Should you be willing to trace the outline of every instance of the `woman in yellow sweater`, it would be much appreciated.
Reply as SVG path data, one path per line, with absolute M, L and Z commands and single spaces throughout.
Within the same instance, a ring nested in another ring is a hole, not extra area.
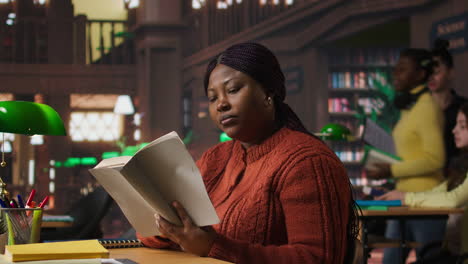
M 452 131 L 454 136 L 455 145 L 460 151 L 457 157 L 451 160 L 448 171 L 447 180 L 431 190 L 424 192 L 410 192 L 392 191 L 377 198 L 379 200 L 401 200 L 403 204 L 414 207 L 465 207 L 468 203 L 468 180 L 466 180 L 468 169 L 468 125 L 467 121 L 468 113 L 468 104 L 464 103 L 461 107 L 457 116 L 456 124 Z M 439 263 L 449 263 L 450 255 L 455 255 L 461 252 L 468 252 L 468 229 L 463 227 L 468 227 L 468 217 L 463 217 L 460 215 L 450 215 L 448 220 L 445 241 L 447 241 L 445 250 L 436 255 L 442 261 Z
M 407 49 L 400 52 L 400 57 L 394 70 L 394 84 L 397 95 L 394 103 L 401 111 L 401 116 L 393 130 L 393 135 L 396 151 L 402 162 L 395 164 L 377 164 L 378 170 L 368 171 L 368 177 L 376 179 L 393 177 L 396 181 L 396 190 L 410 192 L 419 192 L 429 190 L 440 184 L 443 178 L 442 171 L 445 161 L 445 157 L 443 133 L 443 113 L 434 100 L 425 84 L 432 73 L 433 63 L 431 53 L 423 49 Z M 421 243 L 427 243 L 434 240 L 441 240 L 444 234 L 445 226 L 445 221 L 435 220 L 413 220 L 406 223 L 408 238 Z M 398 238 L 400 233 L 399 223 L 395 221 L 387 221 L 386 237 L 394 239 Z M 397 263 L 400 258 L 400 249 L 386 249 L 384 253 L 384 263 Z M 406 256 L 409 252 L 403 252 Z

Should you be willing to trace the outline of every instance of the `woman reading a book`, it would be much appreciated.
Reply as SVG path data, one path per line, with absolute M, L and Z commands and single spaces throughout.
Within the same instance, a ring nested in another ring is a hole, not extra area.
M 465 207 L 468 203 L 468 181 L 466 176 L 468 172 L 468 125 L 467 121 L 468 113 L 468 104 L 464 103 L 461 107 L 457 115 L 456 124 L 452 131 L 454 136 L 454 141 L 455 145 L 460 151 L 458 155 L 449 162 L 449 167 L 446 181 L 431 190 L 424 192 L 412 192 L 392 191 L 377 198 L 379 200 L 401 200 L 404 205 L 415 207 Z M 448 260 L 455 255 L 468 252 L 468 235 L 463 234 L 462 231 L 468 232 L 468 229 L 462 229 L 463 226 L 468 227 L 468 217 L 463 217 L 460 215 L 450 215 L 447 225 L 445 240 L 447 242 L 445 250 L 435 255 L 440 261 L 435 263 L 452 263 L 456 262 Z M 460 238 L 464 239 L 463 243 Z
M 398 92 L 394 102 L 401 112 L 401 116 L 394 128 L 392 134 L 395 144 L 396 153 L 403 161 L 392 164 L 376 164 L 377 169 L 368 171 L 368 179 L 394 178 L 396 182 L 396 189 L 400 191 L 418 192 L 430 190 L 439 184 L 443 180 L 442 171 L 445 161 L 443 133 L 443 114 L 439 107 L 434 100 L 425 84 L 431 75 L 434 65 L 430 51 L 422 49 L 407 49 L 402 51 L 393 73 L 395 90 Z M 442 220 L 413 220 L 406 223 L 409 238 L 420 243 L 425 243 L 435 240 L 442 240 L 446 223 Z M 400 227 L 398 221 L 394 220 L 387 220 L 386 237 L 393 239 L 398 239 L 400 235 Z M 400 258 L 400 249 L 394 248 L 387 248 L 384 252 L 383 263 L 397 263 Z M 403 253 L 407 255 L 408 251 Z
M 284 75 L 274 54 L 264 46 L 254 43 L 244 43 L 231 46 L 209 63 L 205 77 L 205 88 L 209 101 L 209 110 L 211 118 L 218 127 L 234 140 L 216 145 L 205 152 L 197 163 L 214 206 L 221 221 L 217 226 L 200 228 L 194 225 L 189 217 L 177 202 L 173 204 L 184 225 L 180 227 L 171 224 L 161 217 L 156 216 L 156 222 L 165 240 L 159 237 L 141 238 L 143 243 L 149 247 L 164 248 L 176 244 L 184 251 L 202 256 L 208 256 L 236 263 L 349 263 L 353 253 L 356 230 L 356 214 L 348 177 L 342 164 L 333 152 L 320 140 L 308 132 L 294 113 L 284 101 L 286 95 Z

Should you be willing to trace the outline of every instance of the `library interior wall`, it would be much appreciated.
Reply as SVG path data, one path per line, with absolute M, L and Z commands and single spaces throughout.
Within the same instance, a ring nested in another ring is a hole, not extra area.
M 361 21 L 356 25 L 349 21 L 340 25 L 337 31 L 332 30 L 325 35 L 311 41 L 303 46 L 298 46 L 297 37 L 310 26 L 299 23 L 288 25 L 297 29 L 286 33 L 278 31 L 263 37 L 260 32 L 257 36 L 253 35 L 251 40 L 266 44 L 277 55 L 283 69 L 293 66 L 301 66 L 303 73 L 303 80 L 300 92 L 288 94 L 286 101 L 298 115 L 311 132 L 317 132 L 322 126 L 330 121 L 328 113 L 328 98 L 329 94 L 327 70 L 328 66 L 326 49 L 331 45 L 363 47 L 387 47 L 418 47 L 429 48 L 429 34 L 431 26 L 435 21 L 466 12 L 468 8 L 465 0 L 449 0 L 447 1 L 436 1 L 423 5 L 419 8 L 407 9 L 401 11 L 395 10 L 382 14 L 385 19 L 372 13 L 364 16 L 355 17 L 350 20 Z M 201 145 L 209 146 L 217 142 L 210 138 L 217 133 L 209 118 L 198 118 L 198 101 L 205 96 L 203 90 L 202 83 L 199 83 L 200 90 L 192 94 L 193 102 L 193 124 L 194 132 L 198 133 L 203 139 L 199 141 Z M 455 87 L 461 94 L 468 95 L 468 87 L 463 87 L 463 84 L 468 82 L 468 76 L 462 72 L 468 65 L 468 53 L 455 54 L 456 72 Z M 207 61 L 200 64 L 186 67 L 183 74 L 185 79 L 196 78 L 202 80 Z M 198 67 L 204 68 L 202 73 L 192 69 Z M 363 32 L 367 32 L 370 37 L 362 38 Z M 329 43 L 322 43 L 328 39 L 336 39 Z M 355 31 L 358 26 L 363 29 L 359 31 Z M 336 40 L 338 35 L 342 41 Z M 380 37 L 375 37 L 377 33 Z
M 432 7 L 416 13 L 411 18 L 411 46 L 414 47 L 428 48 L 432 47 L 432 43 L 430 43 L 429 36 L 432 24 L 440 20 L 468 12 L 468 4 L 466 0 L 449 0 L 445 1 L 438 1 L 438 4 Z M 465 71 L 468 67 L 468 51 L 463 52 L 454 54 L 455 73 L 453 86 L 458 93 L 468 97 L 468 76 Z

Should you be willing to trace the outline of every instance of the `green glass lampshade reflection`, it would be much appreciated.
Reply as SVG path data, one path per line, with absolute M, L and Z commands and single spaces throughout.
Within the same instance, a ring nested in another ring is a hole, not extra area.
M 56 111 L 48 105 L 38 103 L 22 101 L 2 101 L 0 104 L 0 132 L 12 133 L 30 135 L 66 135 L 65 127 L 62 120 Z
M 219 142 L 222 142 L 220 143 L 225 142 L 233 139 L 231 138 L 224 132 L 222 132 L 219 137 Z
M 324 140 L 327 140 L 336 141 L 343 140 L 348 141 L 353 140 L 353 136 L 351 134 L 350 130 L 346 127 L 340 124 L 332 123 L 330 123 L 326 125 L 321 129 L 320 133 L 315 134 Z

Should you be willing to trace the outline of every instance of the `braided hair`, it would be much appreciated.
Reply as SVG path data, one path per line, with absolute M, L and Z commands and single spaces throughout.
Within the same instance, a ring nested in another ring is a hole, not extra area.
M 400 57 L 405 57 L 411 59 L 416 67 L 417 70 L 424 70 L 424 77 L 418 85 L 425 84 L 429 79 L 433 72 L 435 64 L 431 52 L 425 49 L 409 48 L 400 52 Z M 420 96 L 424 93 L 429 92 L 429 89 L 426 87 L 421 91 L 413 95 L 410 91 L 404 91 L 398 92 L 394 99 L 394 105 L 399 109 L 408 109 L 412 107 Z
M 408 48 L 400 52 L 400 57 L 406 57 L 412 60 L 415 64 L 417 69 L 419 70 L 423 70 L 425 73 L 424 77 L 421 83 L 419 84 L 425 84 L 428 80 L 431 75 L 432 75 L 435 64 L 434 60 L 433 60 L 431 52 L 425 49 L 413 48 Z
M 208 85 L 211 73 L 218 64 L 222 64 L 248 75 L 259 83 L 267 95 L 273 98 L 275 109 L 275 120 L 280 127 L 286 127 L 290 129 L 304 133 L 317 138 L 317 137 L 308 131 L 295 113 L 284 101 L 286 96 L 285 77 L 276 56 L 266 47 L 260 44 L 252 42 L 246 42 L 233 45 L 212 59 L 208 64 L 204 78 L 204 84 L 205 94 L 207 94 Z M 348 248 L 346 260 L 351 262 L 355 247 L 355 241 L 358 232 L 357 215 L 356 207 L 352 192 L 350 195 L 348 226 L 347 236 Z
M 233 45 L 210 61 L 207 68 L 204 80 L 205 93 L 207 93 L 208 84 L 211 73 L 218 64 L 222 64 L 244 73 L 260 83 L 265 93 L 273 99 L 275 107 L 275 120 L 282 126 L 311 135 L 291 108 L 284 102 L 286 95 L 285 78 L 275 55 L 267 48 L 260 44 L 251 42 L 247 42 Z
M 436 39 L 434 43 L 434 47 L 432 51 L 432 56 L 440 58 L 440 61 L 450 69 L 454 67 L 453 57 L 452 56 L 448 50 L 449 46 L 449 41 L 444 39 L 440 38 Z

